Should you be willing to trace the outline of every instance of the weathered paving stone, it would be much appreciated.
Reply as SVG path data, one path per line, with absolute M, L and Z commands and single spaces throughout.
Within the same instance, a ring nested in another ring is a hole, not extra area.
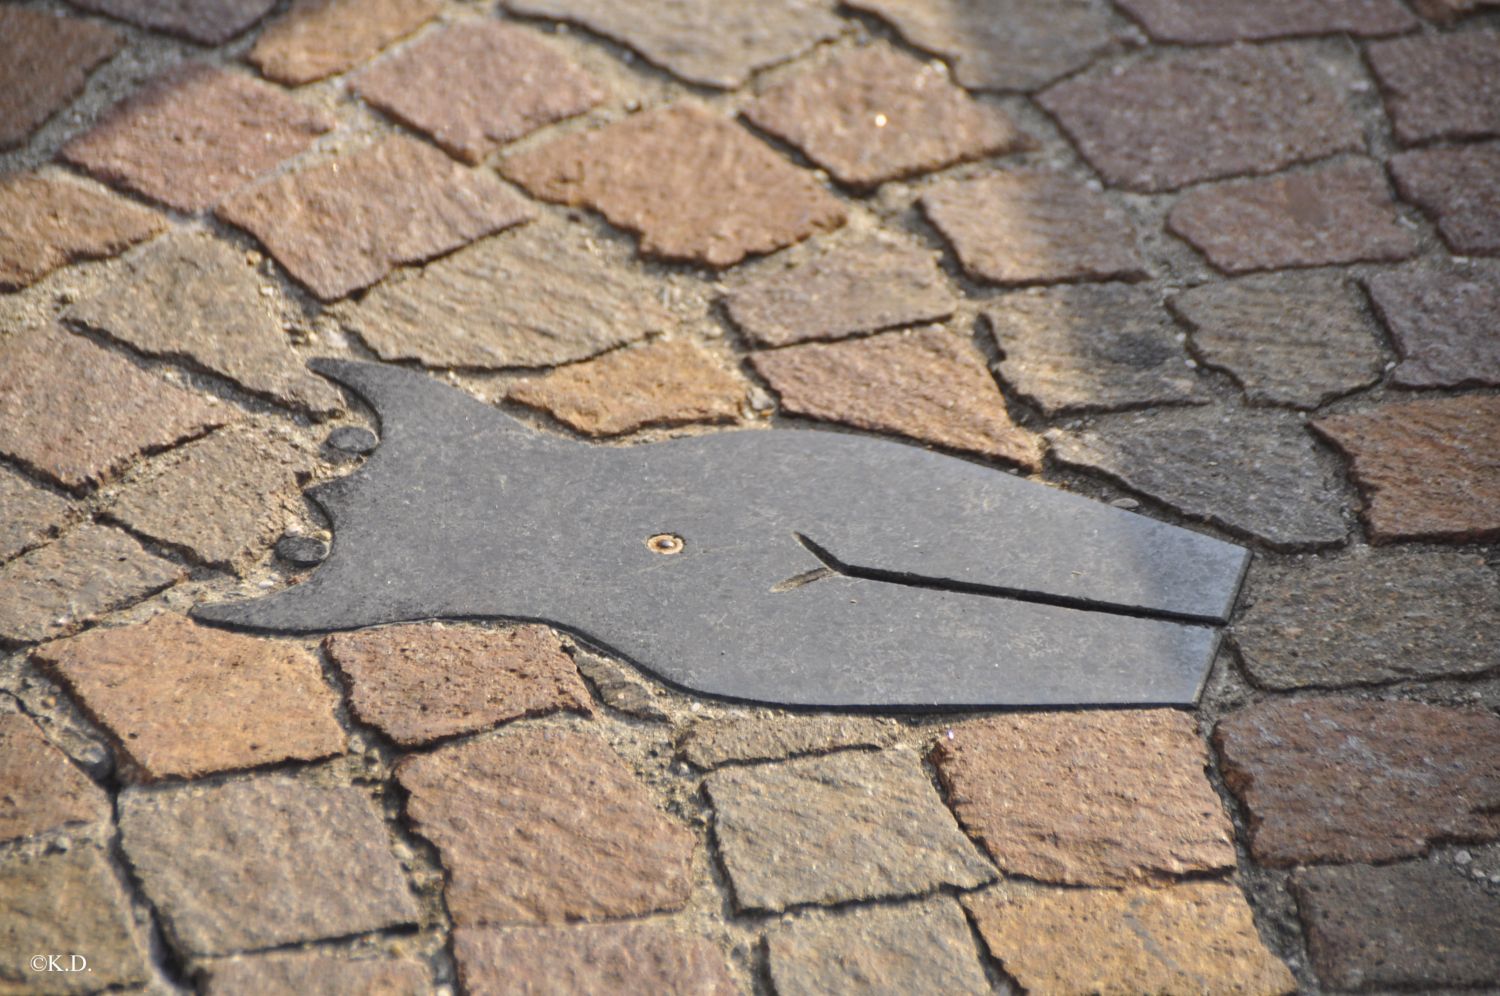
M 1367 279 L 1365 283 L 1378 314 L 1390 333 L 1402 361 L 1392 371 L 1392 382 L 1406 387 L 1500 386 L 1500 337 L 1495 334 L 1496 316 L 1500 316 L 1500 272 L 1465 273 L 1421 270 L 1383 272 Z
M 295 100 L 279 89 L 254 79 L 199 63 L 190 63 L 165 72 L 109 111 L 98 124 L 63 147 L 61 156 L 105 182 L 134 191 L 183 211 L 199 211 L 210 207 L 257 176 L 308 148 L 318 136 L 332 129 L 334 122 L 326 113 Z
M 275 0 L 177 0 L 167 3 L 156 0 L 69 0 L 76 7 L 117 18 L 141 27 L 180 36 L 207 45 L 218 45 L 231 39 L 259 21 L 275 4 Z
M 593 360 L 514 383 L 508 391 L 508 399 L 545 412 L 582 433 L 593 436 L 622 434 L 649 426 L 669 426 L 700 422 L 721 423 L 734 421 L 747 401 L 748 383 L 705 350 L 689 341 L 659 340 L 648 344 L 615 350 Z
M 1168 304 L 1191 331 L 1192 349 L 1203 362 L 1228 372 L 1253 402 L 1313 409 L 1334 398 L 1377 382 L 1384 371 L 1384 358 L 1356 287 L 1338 274 L 1285 274 L 1248 276 L 1235 281 L 1207 283 L 1174 296 Z
M 604 91 L 596 81 L 532 31 L 494 21 L 454 24 L 383 60 L 358 75 L 352 87 L 363 99 L 400 121 L 431 136 L 444 150 L 470 164 L 477 163 L 499 146 L 549 124 L 583 113 L 604 99 Z
M 721 953 L 709 942 L 672 926 L 651 922 L 611 924 L 579 924 L 555 927 L 490 928 L 459 927 L 453 931 L 454 954 L 465 991 L 477 993 L 525 992 L 546 996 L 564 996 L 575 993 L 690 993 L 694 996 L 732 996 L 740 991 L 731 978 Z
M 796 168 L 736 124 L 691 102 L 634 114 L 597 130 L 570 135 L 502 161 L 501 172 L 543 200 L 595 208 L 613 224 L 639 234 L 641 251 L 646 255 L 725 268 L 750 255 L 782 249 L 819 231 L 840 227 L 846 218 L 843 207 L 807 171 Z
M 1430 32 L 1368 45 L 1366 55 L 1383 91 L 1396 138 L 1406 145 L 1440 139 L 1482 138 L 1500 135 L 1500 31 L 1475 31 L 1440 34 Z
M 263 954 L 210 963 L 202 973 L 205 996 L 301 996 L 312 992 L 328 996 L 423 996 L 431 991 L 431 968 L 414 958 L 343 958 L 311 951 L 286 954 Z
M 487 239 L 419 269 L 400 270 L 356 302 L 343 303 L 333 311 L 343 327 L 355 333 L 384 360 L 416 360 L 430 367 L 504 368 L 548 366 L 581 360 L 652 333 L 673 329 L 677 322 L 659 300 L 659 284 L 632 260 L 626 247 L 591 239 L 575 225 L 560 226 L 537 222 L 498 238 Z
M 0 215 L 8 221 L 0 231 L 0 291 L 24 288 L 57 268 L 78 260 L 107 258 L 162 231 L 167 223 L 160 215 L 124 199 L 69 179 L 25 173 L 0 178 Z
M 1202 403 L 1207 400 L 1179 340 L 1179 332 L 1153 290 L 1122 284 L 1103 284 L 1018 292 L 995 299 L 981 310 L 1003 357 L 997 372 L 1005 383 L 1049 414 L 1134 407 L 1155 404 Z
M 714 809 L 715 835 L 738 908 L 773 911 L 805 903 L 827 904 L 928 893 L 943 885 L 970 888 L 991 881 L 996 875 L 961 832 L 938 797 L 914 752 L 898 749 L 878 753 L 846 752 L 766 766 L 721 769 L 706 777 L 705 787 Z
M 440 7 L 439 0 L 295 0 L 290 9 L 267 26 L 246 58 L 269 78 L 288 85 L 301 85 L 346 71 L 417 28 L 436 15 Z
M 1500 142 L 1408 151 L 1392 157 L 1389 167 L 1401 196 L 1436 218 L 1438 230 L 1445 243 L 1456 253 L 1483 255 L 1500 255 Z
M 126 789 L 118 802 L 123 850 L 161 919 L 168 937 L 180 951 L 197 955 L 213 955 L 375 931 L 416 921 L 420 912 L 390 847 L 389 833 L 375 806 L 358 788 L 308 784 L 277 777 L 227 783 L 205 788 L 190 785 L 159 789 Z
M 109 611 L 147 597 L 183 577 L 183 568 L 150 554 L 124 532 L 88 522 L 73 529 L 54 542 L 30 552 L 0 567 L 0 641 L 32 642 L 58 635 Z
M 531 728 L 407 758 L 397 766 L 397 778 L 410 796 L 406 809 L 418 832 L 436 844 L 447 873 L 446 902 L 455 924 L 542 923 L 632 916 L 683 907 L 691 893 L 692 834 L 663 813 L 653 795 L 596 734 L 568 730 Z
M 245 254 L 207 233 L 193 232 L 163 238 L 128 260 L 100 291 L 68 308 L 64 317 L 153 356 L 184 360 L 224 377 L 253 393 L 308 411 L 327 412 L 341 408 L 339 393 L 326 381 L 307 372 L 262 290 L 265 286 Z
M 13 955 L 0 962 L 0 988 L 13 993 L 93 993 L 104 987 L 143 985 L 152 979 L 144 944 L 137 932 L 128 901 L 113 870 L 98 850 L 76 846 L 37 857 L 17 854 L 0 863 L 0 947 Z M 61 954 L 60 963 L 71 967 L 71 956 L 76 953 L 88 960 L 88 972 L 50 972 L 43 986 L 27 966 L 32 953 Z
M 1301 548 L 1342 543 L 1348 532 L 1343 516 L 1344 499 L 1336 481 L 1321 465 L 1312 439 L 1299 422 L 1271 413 L 1201 408 L 1112 420 L 1072 433 L 1057 431 L 1049 434 L 1053 456 L 1064 465 L 1101 473 L 1190 517 L 1211 522 L 1238 533 L 1254 536 L 1277 548 Z
M 388 136 L 371 145 L 246 189 L 218 206 L 219 217 L 252 233 L 291 275 L 321 299 L 329 302 L 380 280 L 398 265 L 417 263 L 532 218 L 532 208 L 490 173 L 464 169 L 434 148 L 404 136 Z
M 880 432 L 897 433 L 930 444 L 978 454 L 1034 469 L 1040 462 L 1040 439 L 1011 421 L 1001 394 L 978 352 L 958 335 L 940 327 L 910 332 L 896 332 L 844 343 L 811 343 L 753 355 L 752 365 L 780 396 L 784 412 Z
M 683 737 L 679 746 L 679 755 L 698 768 L 708 769 L 731 763 L 777 760 L 808 754 L 820 754 L 851 747 L 878 748 L 887 745 L 894 737 L 894 729 L 889 721 L 848 715 L 786 715 L 772 718 L 758 716 L 696 723 Z
M 68 501 L 28 481 L 20 475 L 4 467 L 0 467 L 0 507 L 5 509 L 5 516 L 0 518 L 0 561 L 7 560 L 19 553 L 41 543 L 55 534 L 66 518 L 71 507 Z
M 769 88 L 744 110 L 753 124 L 801 149 L 811 159 L 828 170 L 840 182 L 856 188 L 869 188 L 891 180 L 940 169 L 946 166 L 1015 150 L 1026 142 L 1003 112 L 974 100 L 939 70 L 878 41 Z
M 54 327 L 27 330 L 0 339 L 0 451 L 49 479 L 73 490 L 97 483 L 143 452 L 161 449 L 205 432 L 226 420 L 216 405 L 141 370 L 120 357 Z
M 925 215 L 950 243 L 965 270 L 976 279 L 1004 285 L 1018 285 L 1082 280 L 1139 279 L 1146 275 L 1133 228 L 1127 216 L 1099 193 L 1070 178 L 1034 172 L 997 172 L 977 179 L 940 182 L 923 195 L 920 202 Z
M 239 566 L 264 551 L 281 532 L 283 519 L 301 506 L 299 485 L 308 475 L 312 458 L 258 425 L 229 428 L 188 444 L 162 460 L 166 468 L 154 477 L 128 484 L 104 512 L 109 518 L 150 539 L 190 551 L 195 558 L 210 565 Z
M 723 300 L 733 322 L 758 346 L 781 346 L 808 340 L 826 340 L 945 319 L 954 313 L 959 301 L 941 273 L 935 253 L 883 232 L 857 235 L 839 244 L 814 243 L 739 269 L 724 283 Z
M 122 43 L 120 34 L 104 25 L 27 8 L 9 7 L 0 10 L 0 150 L 22 144 L 33 131 L 78 94 L 93 69 L 118 51 Z
M 63 752 L 51 744 L 31 719 L 18 713 L 0 714 L 0 842 L 26 838 L 72 824 L 108 822 L 112 811 L 109 797 L 69 760 Z
M 1233 0 L 1117 0 L 1118 5 L 1143 25 L 1154 40 L 1192 44 L 1211 44 L 1330 34 L 1345 34 L 1362 37 L 1396 34 L 1409 30 L 1419 23 L 1398 0 L 1262 0 L 1253 6 Z
M 290 760 L 312 761 L 344 751 L 344 735 L 333 715 L 338 696 L 324 682 L 316 659 L 296 645 L 196 626 L 184 616 L 163 613 L 142 624 L 96 629 L 39 647 L 32 654 L 69 688 L 88 713 L 110 733 L 125 761 L 126 776 L 140 781 L 192 777 Z
M 1384 176 L 1374 163 L 1361 159 L 1255 180 L 1222 183 L 1196 188 L 1183 195 L 1167 216 L 1167 229 L 1203 253 L 1216 269 L 1232 274 L 1279 268 L 1319 266 L 1364 261 L 1397 261 L 1415 254 L 1418 245 L 1412 233 L 1401 226 Z
M 1214 733 L 1226 783 L 1248 811 L 1251 854 L 1261 863 L 1278 867 L 1314 862 L 1384 861 L 1424 853 L 1434 842 L 1500 840 L 1500 719 L 1484 711 L 1454 709 L 1407 701 L 1369 701 L 1332 697 L 1318 699 L 1273 700 L 1238 710 L 1221 720 Z
M 1006 873 L 1054 883 L 1113 886 L 1168 881 L 1187 875 L 1229 870 L 1235 866 L 1233 829 L 1207 777 L 1208 758 L 1191 715 L 1166 709 L 1003 716 L 959 725 L 940 738 L 932 756 L 954 812 L 970 834 L 980 841 Z
M 768 971 L 776 994 L 786 995 L 888 991 L 894 993 L 978 993 L 990 991 L 968 923 L 959 905 L 949 897 L 943 896 L 900 906 L 857 907 L 845 913 L 807 915 L 769 931 L 767 938 Z
M 1500 577 L 1473 553 L 1369 550 L 1347 559 L 1310 559 L 1279 563 L 1256 560 L 1242 604 L 1245 611 L 1232 630 L 1246 667 L 1256 684 L 1279 689 L 1338 686 L 1476 674 L 1493 669 L 1500 660 Z
M 838 36 L 846 28 L 826 0 L 793 0 L 768 6 L 751 0 L 506 0 L 505 7 L 518 14 L 569 21 L 632 48 L 648 61 L 689 82 L 728 90 L 742 86 L 755 71 L 796 57 L 818 43 Z
M 638 677 L 638 672 L 632 667 L 574 646 L 569 651 L 579 671 L 592 686 L 605 706 L 631 716 L 656 722 L 669 722 L 672 716 L 658 703 L 658 688 Z
M 561 711 L 591 713 L 591 699 L 571 660 L 552 631 L 538 625 L 501 630 L 434 624 L 411 624 L 335 634 L 325 639 L 325 649 L 349 682 L 351 708 L 360 721 L 375 726 L 400 745 L 410 747 L 444 737 L 480 730 L 509 720 Z
M 1230 883 L 1186 883 L 1167 888 L 1130 888 L 1119 890 L 1042 888 L 1011 882 L 963 898 L 990 952 L 1026 991 L 1039 993 L 1140 993 L 1209 992 L 1277 996 L 1297 990 L 1289 969 L 1268 950 L 1257 933 L 1251 911 L 1239 889 Z
M 1323 984 L 1336 989 L 1428 989 L 1440 987 L 1492 986 L 1500 982 L 1500 897 L 1456 870 L 1425 860 L 1381 867 L 1358 865 L 1304 869 L 1293 876 L 1291 884 L 1306 930 L 1314 968 Z
M 1039 6 L 1020 0 L 851 0 L 847 5 L 889 21 L 910 44 L 953 61 L 955 78 L 965 87 L 986 90 L 1032 90 L 1087 64 L 1112 44 L 1116 32 L 1106 6 L 1093 0 L 1063 0 Z
M 1055 117 L 1088 160 L 1110 184 L 1141 191 L 1169 190 L 1201 181 L 1251 173 L 1271 173 L 1289 165 L 1363 148 L 1362 126 L 1313 53 L 1299 46 L 1254 46 L 1178 52 L 1126 66 L 1091 71 L 1051 87 L 1038 100 Z
M 1495 460 L 1495 441 L 1500 438 L 1500 397 L 1466 396 L 1383 406 L 1368 413 L 1333 416 L 1313 422 L 1313 427 L 1351 459 L 1353 477 L 1365 501 L 1363 515 L 1374 542 L 1420 539 L 1467 541 L 1485 541 L 1500 537 L 1500 463 Z

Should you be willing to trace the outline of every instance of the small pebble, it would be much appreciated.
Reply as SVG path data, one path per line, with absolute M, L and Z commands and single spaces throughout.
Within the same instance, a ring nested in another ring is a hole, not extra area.
M 364 455 L 374 450 L 378 444 L 378 440 L 374 433 L 364 427 L 354 426 L 344 426 L 331 431 L 326 441 L 329 447 L 339 452 L 351 455 Z
M 1455 854 L 1454 859 L 1455 863 L 1461 866 L 1468 865 L 1472 860 L 1472 854 L 1466 850 L 1460 850 Z
M 275 546 L 275 553 L 278 558 L 292 565 L 304 567 L 314 566 L 320 563 L 327 557 L 329 550 L 328 545 L 322 541 L 311 537 L 289 534 L 282 537 Z
M 1131 498 L 1118 498 L 1109 503 L 1114 507 L 1126 510 L 1133 510 L 1139 508 L 1139 502 Z

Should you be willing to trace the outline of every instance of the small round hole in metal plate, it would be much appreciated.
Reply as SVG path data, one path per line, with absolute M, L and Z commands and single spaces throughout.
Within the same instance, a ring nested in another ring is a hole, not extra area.
M 684 548 L 684 540 L 678 535 L 667 533 L 660 533 L 650 536 L 646 541 L 646 545 L 652 552 L 663 555 L 674 555 L 680 553 Z

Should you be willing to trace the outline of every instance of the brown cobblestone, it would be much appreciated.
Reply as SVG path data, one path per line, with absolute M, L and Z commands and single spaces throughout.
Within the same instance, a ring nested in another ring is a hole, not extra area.
M 1389 167 L 1400 195 L 1434 217 L 1442 240 L 1457 254 L 1500 255 L 1500 142 L 1485 143 L 1409 151 L 1392 157 Z
M 269 78 L 288 85 L 300 85 L 346 71 L 413 31 L 436 15 L 440 7 L 439 0 L 295 0 L 289 10 L 266 26 L 246 58 Z
M 264 954 L 210 963 L 203 973 L 202 982 L 206 996 L 304 996 L 315 993 L 319 996 L 423 996 L 431 992 L 430 967 L 413 958 L 342 958 L 312 951 L 287 954 Z
M 123 42 L 120 34 L 104 25 L 27 8 L 9 7 L 0 10 L 0 150 L 19 145 L 52 115 L 69 103 L 82 89 L 93 68 L 116 54 Z
M 1310 436 L 1298 421 L 1270 413 L 1204 407 L 1111 420 L 1077 432 L 1050 432 L 1053 456 L 1063 465 L 1098 471 L 1193 518 L 1211 522 L 1237 532 L 1252 535 L 1279 549 L 1296 549 L 1342 543 L 1349 532 L 1343 517 L 1343 500 L 1333 477 L 1325 471 Z
M 1243 613 L 1232 630 L 1247 671 L 1259 685 L 1280 689 L 1352 685 L 1476 674 L 1493 669 L 1500 658 L 1500 585 L 1481 557 L 1457 552 L 1359 550 L 1350 559 L 1321 559 L 1276 563 L 1258 559 L 1251 570 L 1248 592 L 1242 598 Z
M 161 614 L 142 624 L 98 629 L 39 647 L 32 655 L 62 679 L 92 717 L 109 731 L 125 760 L 125 774 L 135 780 L 195 777 L 289 760 L 314 760 L 344 751 L 344 735 L 334 717 L 337 695 L 324 683 L 316 660 L 299 646 L 197 626 L 181 615 Z
M 809 754 L 820 754 L 851 747 L 879 748 L 894 740 L 895 731 L 889 720 L 843 715 L 785 715 L 773 717 L 748 717 L 695 723 L 684 735 L 679 745 L 679 755 L 698 768 L 707 769 L 730 763 L 775 760 Z
M 570 996 L 577 993 L 677 993 L 695 996 L 730 996 L 741 991 L 730 977 L 721 953 L 705 940 L 657 922 L 512 928 L 508 929 L 460 927 L 453 932 L 454 948 L 461 981 L 468 993 L 522 992 L 539 996 Z
M 26 173 L 0 177 L 0 215 L 8 221 L 0 233 L 0 291 L 24 288 L 61 266 L 78 260 L 107 258 L 164 230 L 166 223 L 160 215 L 123 199 L 70 179 Z
M 595 242 L 574 225 L 557 225 L 541 220 L 498 238 L 489 238 L 422 268 L 399 271 L 358 300 L 338 306 L 332 313 L 384 360 L 417 360 L 428 366 L 488 368 L 550 366 L 584 359 L 649 334 L 673 330 L 677 321 L 658 300 L 658 285 L 631 257 L 628 249 L 610 242 Z
M 87 522 L 64 534 L 60 539 L 0 566 L 0 640 L 31 642 L 55 636 L 109 611 L 149 596 L 179 580 L 185 573 L 180 567 L 150 554 L 123 532 Z
M 534 32 L 496 21 L 455 23 L 359 73 L 352 87 L 366 101 L 428 135 L 450 154 L 473 165 L 498 147 L 548 124 L 583 113 L 605 98 L 601 86 Z
M 1125 408 L 1155 404 L 1203 403 L 1207 400 L 1179 342 L 1180 334 L 1154 291 L 1123 284 L 1100 284 L 1021 292 L 1001 296 L 982 310 L 1003 358 L 997 370 L 1004 383 L 1048 413 Z
M 1366 288 L 1402 359 L 1391 374 L 1393 383 L 1409 387 L 1500 386 L 1500 338 L 1494 334 L 1495 317 L 1500 314 L 1500 273 L 1405 270 L 1378 274 L 1366 280 Z
M 1484 138 L 1500 135 L 1500 31 L 1480 31 L 1445 34 L 1422 34 L 1368 45 L 1366 55 L 1383 91 L 1396 138 L 1406 145 L 1438 139 Z
M 20 475 L 0 465 L 0 507 L 5 509 L 6 515 L 0 518 L 0 561 L 4 561 L 52 537 L 66 518 L 71 507 L 68 501 L 28 481 Z
M 570 135 L 502 161 L 503 173 L 543 200 L 595 208 L 613 224 L 639 234 L 641 251 L 647 255 L 725 268 L 752 254 L 770 252 L 797 242 L 816 232 L 839 227 L 845 220 L 844 208 L 806 171 L 797 169 L 737 125 L 691 102 L 638 113 L 593 131 Z
M 119 813 L 123 849 L 162 921 L 166 935 L 180 951 L 196 955 L 212 955 L 374 931 L 417 921 L 420 912 L 390 847 L 389 833 L 374 805 L 357 787 L 314 785 L 273 777 L 202 787 L 188 785 L 161 789 L 128 789 L 120 794 Z
M 551 631 L 539 625 L 500 630 L 437 624 L 412 624 L 335 634 L 325 639 L 324 648 L 350 684 L 350 704 L 359 721 L 376 726 L 404 748 L 445 737 L 479 730 L 510 720 L 565 710 L 587 714 L 592 712 L 590 697 L 572 661 Z
M 1438 841 L 1480 841 L 1500 839 L 1500 719 L 1484 711 L 1454 709 L 1406 701 L 1369 701 L 1334 697 L 1317 699 L 1273 700 L 1239 710 L 1221 720 L 1214 734 L 1226 782 L 1248 812 L 1251 854 L 1262 863 L 1278 867 L 1311 862 L 1383 861 L 1422 853 Z
M 166 71 L 108 112 L 98 124 L 63 147 L 60 156 L 100 179 L 188 212 L 206 209 L 277 164 L 307 149 L 318 136 L 334 128 L 333 118 L 260 81 L 200 63 L 191 63 Z
M 608 746 L 593 733 L 532 728 L 404 759 L 397 768 L 397 778 L 410 796 L 406 809 L 417 830 L 437 845 L 447 872 L 446 901 L 455 924 L 540 923 L 632 916 L 683 907 L 690 894 L 693 835 L 661 812 L 655 799 Z
M 1100 194 L 1069 178 L 1032 171 L 999 172 L 969 180 L 947 181 L 930 188 L 919 201 L 925 214 L 951 245 L 964 268 L 973 278 L 1004 285 L 1018 285 L 1079 280 L 1140 279 L 1146 275 L 1129 218 Z
M 1297 990 L 1292 973 L 1264 946 L 1240 889 L 1231 884 L 1203 882 L 1163 888 L 1093 889 L 1049 889 L 1011 882 L 963 898 L 991 953 L 1026 991 L 1041 993 L 1144 993 L 1207 992 L 1278 996 Z
M 954 63 L 954 75 L 963 86 L 983 90 L 1032 90 L 1084 66 L 1113 44 L 1116 32 L 1106 6 L 1093 0 L 1060 0 L 1040 6 L 1021 0 L 850 0 L 847 6 L 878 16 L 892 24 L 910 44 L 937 54 Z
M 1174 296 L 1169 305 L 1191 330 L 1194 353 L 1209 365 L 1225 370 L 1242 386 L 1249 401 L 1313 409 L 1334 398 L 1379 381 L 1384 369 L 1384 359 L 1358 290 L 1339 274 L 1290 273 L 1244 277 L 1235 281 L 1208 283 Z
M 218 45 L 231 39 L 259 21 L 275 4 L 275 0 L 177 0 L 167 3 L 157 0 L 69 0 L 77 7 L 118 18 L 141 27 L 180 36 L 207 45 Z
M 691 83 L 731 90 L 744 85 L 754 71 L 794 58 L 820 42 L 835 38 L 845 27 L 826 0 L 793 0 L 765 6 L 752 0 L 505 0 L 505 6 L 517 14 L 569 21 L 632 48 L 648 61 Z
M 1234 868 L 1233 829 L 1205 773 L 1209 761 L 1190 715 L 1168 710 L 1127 711 L 1003 716 L 959 725 L 938 741 L 932 757 L 959 821 L 980 841 L 1006 873 L 1048 882 L 1113 886 L 1159 881 Z
M 1011 421 L 1001 394 L 979 354 L 958 335 L 941 327 L 908 332 L 896 332 L 845 343 L 811 343 L 753 355 L 751 364 L 779 395 L 784 412 L 879 432 L 896 433 L 930 444 L 970 452 L 1035 469 L 1040 461 L 1040 439 Z
M 948 318 L 959 302 L 943 276 L 933 252 L 883 232 L 873 232 L 828 246 L 818 241 L 739 269 L 724 284 L 723 298 L 732 321 L 758 346 L 779 346 L 815 339 L 833 339 Z
M 1121 7 L 1144 26 L 1154 40 L 1198 45 L 1344 33 L 1358 37 L 1396 34 L 1415 28 L 1419 23 L 1398 0 L 1260 0 L 1253 6 L 1236 0 L 1117 0 Z
M 863 188 L 995 154 L 1018 150 L 1026 142 L 1007 116 L 995 108 L 978 103 L 949 81 L 945 73 L 879 41 L 771 87 L 745 109 L 746 118 L 759 127 L 799 148 L 843 184 Z
M 507 395 L 508 399 L 547 413 L 585 435 L 600 436 L 632 432 L 648 426 L 671 426 L 699 422 L 721 423 L 734 421 L 748 401 L 748 383 L 703 349 L 689 341 L 661 341 L 615 350 L 593 360 L 513 383 Z
M 0 714 L 0 843 L 27 838 L 71 824 L 108 822 L 112 813 L 110 798 L 69 760 L 67 756 L 49 741 L 31 719 L 18 713 Z
M 128 900 L 107 860 L 93 848 L 75 846 L 64 852 L 35 857 L 16 853 L 0 864 L 0 948 L 9 953 L 62 953 L 61 963 L 71 966 L 70 956 L 76 952 L 89 960 L 88 973 L 50 972 L 45 987 L 39 987 L 25 957 L 13 956 L 0 961 L 0 985 L 6 992 L 64 994 L 97 992 L 102 987 L 143 985 L 152 979 L 145 948 L 134 922 Z
M 339 392 L 306 370 L 263 292 L 266 286 L 245 254 L 207 233 L 189 232 L 162 238 L 128 260 L 99 292 L 66 309 L 65 317 L 147 354 L 187 361 L 225 377 L 251 392 L 305 410 L 322 413 L 342 408 Z
M 1374 542 L 1420 539 L 1467 541 L 1482 541 L 1500 537 L 1500 463 L 1496 459 L 1495 440 L 1500 437 L 1500 397 L 1467 396 L 1386 405 L 1368 413 L 1334 416 L 1315 421 L 1312 426 L 1351 459 L 1351 473 L 1365 500 L 1364 517 Z
M 1306 927 L 1313 966 L 1326 986 L 1341 989 L 1430 989 L 1440 987 L 1493 986 L 1500 982 L 1500 901 L 1493 893 L 1455 870 L 1430 862 L 1413 862 L 1382 867 L 1358 866 L 1303 869 L 1292 877 L 1291 887 Z
M 1169 190 L 1202 181 L 1244 174 L 1272 173 L 1286 166 L 1364 148 L 1361 125 L 1314 55 L 1303 47 L 1271 45 L 1176 52 L 1126 66 L 1101 69 L 1071 78 L 1043 92 L 1038 101 L 1053 115 L 1109 184 L 1141 191 Z
M 719 769 L 705 778 L 705 789 L 714 809 L 715 838 L 739 909 L 775 911 L 806 903 L 827 904 L 928 893 L 943 885 L 970 888 L 993 880 L 995 872 L 964 837 L 932 787 L 916 755 L 899 748 L 878 753 L 846 752 L 764 766 Z
M 1168 214 L 1167 229 L 1200 250 L 1218 270 L 1233 274 L 1266 269 L 1328 265 L 1364 261 L 1397 261 L 1414 255 L 1418 246 L 1412 234 L 1400 225 L 1384 176 L 1373 162 L 1356 160 L 1273 177 L 1197 188 L 1184 194 Z
M 489 173 L 465 170 L 431 147 L 405 136 L 390 136 L 358 150 L 243 190 L 218 207 L 219 217 L 252 233 L 291 275 L 324 301 L 334 300 L 378 281 L 399 265 L 417 263 L 533 217 L 532 208 Z

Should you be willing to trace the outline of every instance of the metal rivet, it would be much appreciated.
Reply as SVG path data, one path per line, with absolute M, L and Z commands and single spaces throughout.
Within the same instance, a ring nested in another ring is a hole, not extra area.
M 663 533 L 653 535 L 646 540 L 646 545 L 652 552 L 664 555 L 674 555 L 682 552 L 684 545 L 683 538 L 674 534 Z

